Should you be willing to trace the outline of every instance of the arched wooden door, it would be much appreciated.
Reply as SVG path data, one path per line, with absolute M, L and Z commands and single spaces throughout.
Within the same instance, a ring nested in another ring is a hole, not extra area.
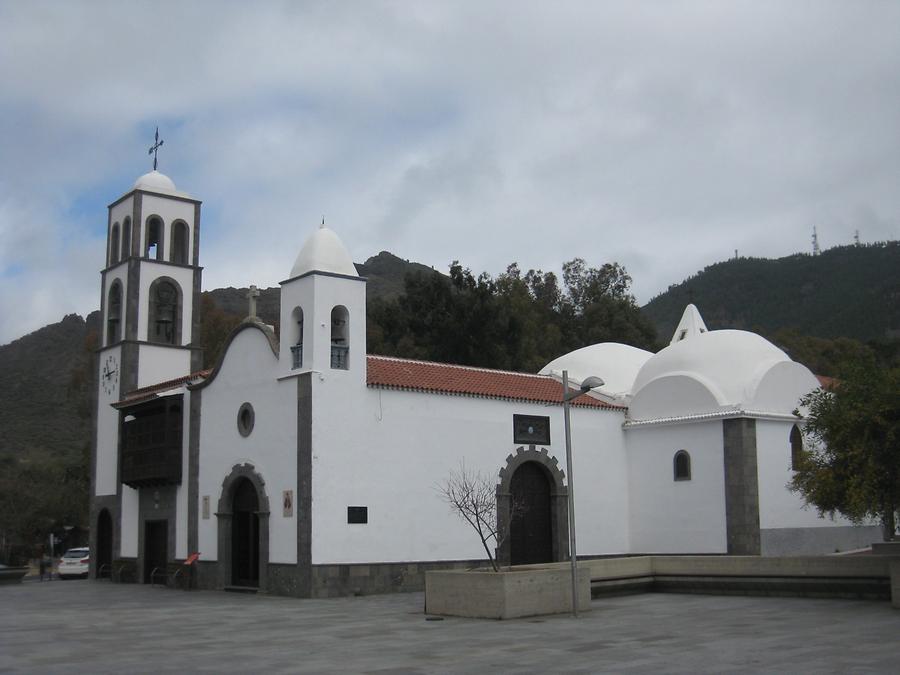
M 235 488 L 234 492 L 232 514 L 232 583 L 237 586 L 257 587 L 259 583 L 259 559 L 260 555 L 259 518 L 259 502 L 255 487 L 250 480 L 243 478 Z
M 553 561 L 552 543 L 551 492 L 550 483 L 542 467 L 535 462 L 528 461 L 521 465 L 512 476 L 510 487 L 513 505 L 522 505 L 513 514 L 510 526 L 510 553 L 512 565 L 544 563 Z

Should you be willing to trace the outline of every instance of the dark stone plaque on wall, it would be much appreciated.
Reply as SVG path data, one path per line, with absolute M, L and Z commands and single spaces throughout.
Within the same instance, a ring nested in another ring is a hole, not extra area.
M 550 445 L 550 421 L 548 416 L 513 415 L 513 429 L 514 443 L 541 445 Z
M 363 506 L 347 506 L 347 520 L 348 524 L 367 524 L 367 507 Z

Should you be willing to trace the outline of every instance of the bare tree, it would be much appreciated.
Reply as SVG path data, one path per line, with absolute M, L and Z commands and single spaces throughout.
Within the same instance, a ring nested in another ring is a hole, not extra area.
M 491 543 L 496 551 L 509 534 L 509 526 L 502 528 L 498 527 L 496 485 L 487 475 L 466 468 L 462 462 L 458 471 L 452 471 L 446 481 L 437 487 L 440 497 L 448 503 L 454 512 L 471 525 L 478 535 L 492 567 L 495 572 L 499 569 Z M 510 508 L 510 521 L 525 512 L 524 503 L 514 499 Z

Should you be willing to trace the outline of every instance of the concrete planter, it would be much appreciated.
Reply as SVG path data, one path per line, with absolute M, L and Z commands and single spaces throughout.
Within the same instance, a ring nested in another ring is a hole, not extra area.
M 0 566 L 0 584 L 7 584 L 20 583 L 29 570 L 28 566 L 7 567 L 9 566 Z
M 428 571 L 425 578 L 426 612 L 431 614 L 481 618 L 506 619 L 530 616 L 572 612 L 571 572 L 569 567 L 556 566 L 551 568 L 535 567 L 515 568 L 498 572 L 479 570 L 460 571 L 456 570 Z M 579 563 L 577 585 L 578 607 L 580 611 L 590 610 L 590 568 Z

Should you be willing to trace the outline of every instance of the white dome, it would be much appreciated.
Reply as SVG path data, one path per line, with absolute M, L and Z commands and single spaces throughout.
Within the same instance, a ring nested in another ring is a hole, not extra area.
M 357 277 L 357 272 L 350 255 L 339 238 L 333 231 L 322 225 L 306 241 L 298 255 L 291 271 L 290 279 L 313 271 L 325 272 Z
M 636 419 L 710 412 L 724 408 L 738 408 L 788 414 L 795 408 L 800 397 L 815 387 L 816 380 L 807 368 L 794 362 L 781 350 L 757 334 L 738 330 L 719 330 L 695 334 L 688 338 L 673 343 L 648 360 L 637 375 L 634 385 L 631 412 Z
M 653 356 L 651 352 L 620 343 L 601 343 L 581 348 L 559 357 L 546 365 L 539 373 L 546 375 L 559 373 L 563 370 L 567 370 L 571 382 L 577 387 L 586 377 L 597 376 L 604 380 L 604 385 L 594 390 L 611 397 L 624 397 L 630 393 L 636 376 L 644 364 Z
M 155 170 L 140 176 L 134 184 L 134 189 L 142 189 L 152 191 L 177 192 L 174 182 L 167 176 Z

